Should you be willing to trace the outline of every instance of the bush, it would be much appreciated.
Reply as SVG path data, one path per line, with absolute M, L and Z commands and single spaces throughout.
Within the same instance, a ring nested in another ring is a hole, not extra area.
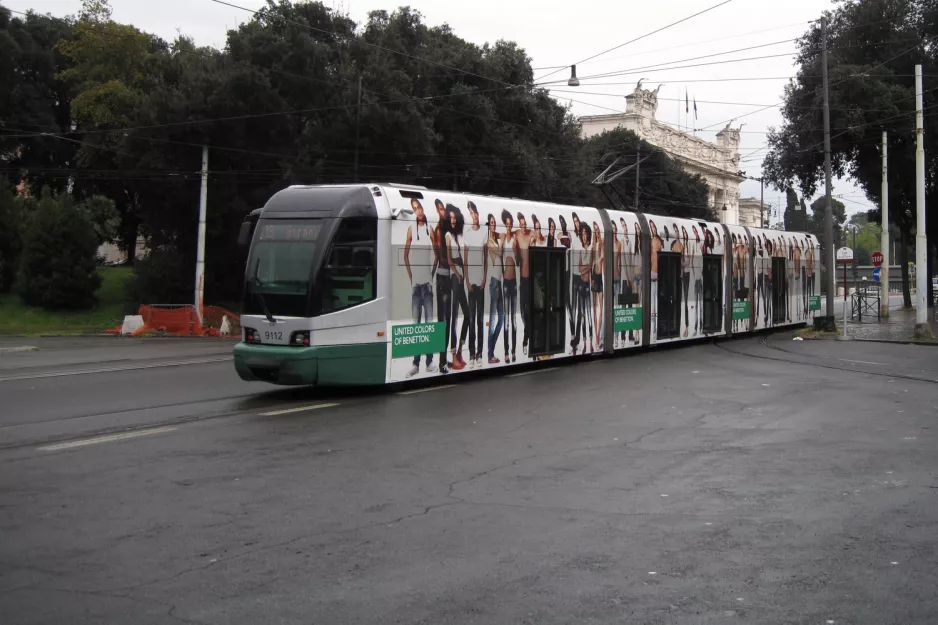
M 127 313 L 135 313 L 140 304 L 172 304 L 193 303 L 194 267 L 187 265 L 182 255 L 172 248 L 158 248 L 151 251 L 147 257 L 135 262 L 133 275 L 126 285 Z
M 74 205 L 69 196 L 53 197 L 49 189 L 44 189 L 35 214 L 29 222 L 23 238 L 23 250 L 16 288 L 24 303 L 51 309 L 87 309 L 95 304 L 95 292 L 102 282 L 96 270 L 95 257 L 98 246 L 98 237 L 86 211 Z
M 15 280 L 16 272 L 21 250 L 21 233 L 22 227 L 19 208 L 11 190 L 4 180 L 0 179 L 0 293 L 6 293 L 11 289 Z

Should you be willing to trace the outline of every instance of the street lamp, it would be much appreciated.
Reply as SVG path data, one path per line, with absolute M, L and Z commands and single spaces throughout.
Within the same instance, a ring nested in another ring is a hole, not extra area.
M 571 76 L 568 81 L 568 86 L 572 87 L 576 87 L 580 86 L 580 82 L 576 75 L 576 64 L 570 66 L 571 68 Z

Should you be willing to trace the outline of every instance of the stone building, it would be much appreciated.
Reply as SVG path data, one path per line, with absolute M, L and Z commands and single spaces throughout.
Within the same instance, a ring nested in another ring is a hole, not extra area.
M 763 207 L 761 201 L 757 198 L 741 198 L 739 201 L 739 225 L 753 227 L 762 227 L 763 211 Z M 770 216 L 766 211 L 765 216 L 767 224 Z
M 584 138 L 620 127 L 630 130 L 647 142 L 661 149 L 682 164 L 683 168 L 690 173 L 699 174 L 706 180 L 709 188 L 708 202 L 723 223 L 740 224 L 740 209 L 739 186 L 743 179 L 739 174 L 739 152 L 740 134 L 739 129 L 730 128 L 729 124 L 716 134 L 717 142 L 712 143 L 669 125 L 656 120 L 655 115 L 658 105 L 658 90 L 643 89 L 640 80 L 633 93 L 626 97 L 626 113 L 580 117 Z

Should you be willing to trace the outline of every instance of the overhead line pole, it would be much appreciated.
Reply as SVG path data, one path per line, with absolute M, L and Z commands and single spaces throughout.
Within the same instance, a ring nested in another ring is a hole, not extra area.
M 209 152 L 207 144 L 202 146 L 202 163 L 198 231 L 196 268 L 194 302 L 195 308 L 201 322 L 203 317 L 204 276 L 206 225 L 207 200 L 208 166 Z
M 889 317 L 889 266 L 890 262 L 889 237 L 888 178 L 887 143 L 887 131 L 882 132 L 882 180 L 881 203 L 881 222 L 882 226 L 881 239 L 881 245 L 884 262 L 880 269 L 881 291 L 881 303 L 880 308 L 881 318 Z
M 821 55 L 823 91 L 824 162 L 825 166 L 825 209 L 824 220 L 826 244 L 825 257 L 825 264 L 827 269 L 825 284 L 827 292 L 826 297 L 826 315 L 820 320 L 826 330 L 836 330 L 836 324 L 834 314 L 834 283 L 836 266 L 835 261 L 835 245 L 833 239 L 832 197 L 831 151 L 828 68 L 827 63 L 827 20 L 825 15 L 821 20 L 821 36 L 822 40 Z
M 918 63 L 915 67 L 916 121 L 916 217 L 916 324 L 915 333 L 917 337 L 926 337 L 931 335 L 927 321 L 927 283 L 928 279 L 927 258 L 927 245 L 925 203 L 925 163 L 924 146 L 922 66 Z
M 639 190 L 640 186 L 639 177 L 639 169 L 641 160 L 640 157 L 640 149 L 637 149 L 636 154 L 635 182 L 634 207 L 634 212 L 638 213 L 639 201 Z

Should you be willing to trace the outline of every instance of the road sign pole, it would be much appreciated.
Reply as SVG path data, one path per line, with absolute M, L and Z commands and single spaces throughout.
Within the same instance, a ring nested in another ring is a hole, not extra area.
M 847 339 L 847 325 L 848 321 L 847 314 L 847 294 L 848 296 L 847 287 L 847 264 L 843 263 L 843 268 L 844 298 L 843 303 L 844 316 L 843 331 L 843 338 Z

